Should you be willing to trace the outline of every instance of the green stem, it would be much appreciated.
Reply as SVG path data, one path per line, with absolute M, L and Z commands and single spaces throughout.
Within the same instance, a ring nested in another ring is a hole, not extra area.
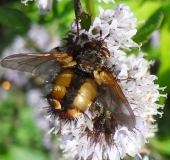
M 92 19 L 91 20 L 93 21 L 95 17 L 95 4 L 94 0 L 85 0 L 86 10 L 91 16 L 92 14 Z

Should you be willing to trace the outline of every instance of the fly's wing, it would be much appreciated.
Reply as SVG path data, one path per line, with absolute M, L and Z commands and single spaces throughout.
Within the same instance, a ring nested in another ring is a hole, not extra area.
M 115 79 L 110 73 L 104 72 L 103 71 L 102 77 L 101 75 L 102 81 L 101 85 L 99 85 L 98 90 L 98 94 L 97 99 L 98 103 L 102 105 L 105 109 L 108 109 L 117 121 L 121 124 L 127 127 L 128 127 L 129 130 L 131 130 L 135 127 L 135 123 L 136 123 L 135 117 L 130 105 L 120 87 Z
M 29 72 L 36 75 L 49 75 L 54 74 L 60 71 L 62 67 L 62 65 L 72 60 L 72 56 L 68 56 L 68 54 L 63 52 L 45 52 L 43 53 L 36 53 L 18 54 L 12 55 L 5 58 L 0 62 L 1 66 L 7 68 L 20 71 Z

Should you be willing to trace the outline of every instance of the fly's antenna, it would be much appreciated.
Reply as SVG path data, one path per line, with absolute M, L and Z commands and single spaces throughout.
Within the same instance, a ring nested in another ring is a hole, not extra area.
M 110 34 L 106 35 L 103 39 L 102 36 L 102 30 L 100 30 L 100 40 L 99 40 L 97 45 L 99 46 L 99 49 L 102 49 L 104 54 L 105 54 L 108 59 L 110 56 L 110 51 L 107 49 L 106 44 L 104 41 L 106 41 L 104 40 L 110 36 Z
M 100 41 L 104 42 L 104 40 L 110 36 L 110 34 L 106 35 L 103 39 L 102 36 L 102 30 L 100 30 Z
M 110 34 L 106 35 L 103 39 L 102 36 L 102 30 L 100 30 L 100 38 L 97 43 L 96 46 L 97 44 L 98 48 L 101 48 L 104 44 L 105 46 L 105 42 L 104 42 L 106 38 L 107 38 L 111 35 Z
M 100 42 L 102 39 L 102 30 L 100 30 Z

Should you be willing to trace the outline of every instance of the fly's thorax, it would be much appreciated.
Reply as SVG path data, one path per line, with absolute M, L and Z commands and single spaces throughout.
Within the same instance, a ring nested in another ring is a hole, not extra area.
M 97 50 L 94 48 L 85 48 L 83 49 L 82 49 L 77 58 L 78 64 L 78 68 L 83 71 L 87 73 L 91 73 L 95 70 L 99 68 L 100 68 L 106 64 L 108 58 L 107 57 L 103 51 L 102 49 L 98 50 Z

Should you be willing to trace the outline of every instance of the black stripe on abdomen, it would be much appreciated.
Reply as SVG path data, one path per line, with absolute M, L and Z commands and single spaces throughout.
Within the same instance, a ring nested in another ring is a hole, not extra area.
M 71 108 L 73 108 L 72 105 L 76 96 L 78 95 L 78 91 L 83 84 L 84 84 L 85 80 L 85 79 L 82 78 L 77 76 L 78 75 L 74 75 L 71 81 L 71 83 L 69 87 L 67 89 L 65 96 L 63 97 L 63 101 L 61 103 L 62 108 L 64 112 L 66 112 Z

